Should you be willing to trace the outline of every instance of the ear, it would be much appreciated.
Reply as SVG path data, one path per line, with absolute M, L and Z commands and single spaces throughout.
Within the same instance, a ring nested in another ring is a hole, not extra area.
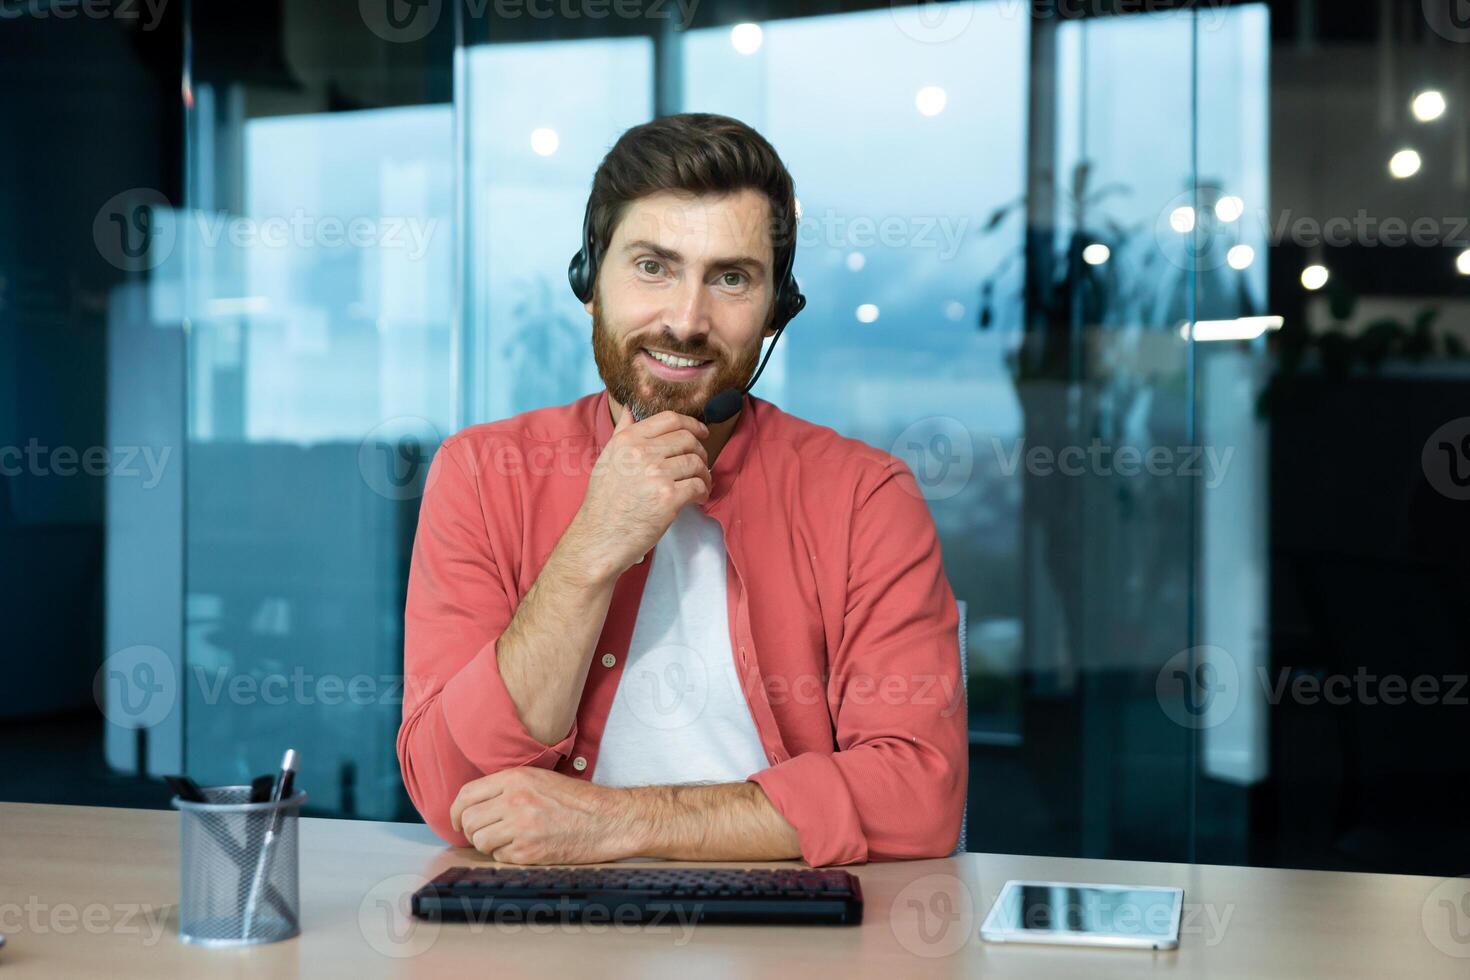
M 594 315 L 594 306 L 592 301 L 589 300 L 584 303 L 584 308 L 589 315 L 590 316 Z

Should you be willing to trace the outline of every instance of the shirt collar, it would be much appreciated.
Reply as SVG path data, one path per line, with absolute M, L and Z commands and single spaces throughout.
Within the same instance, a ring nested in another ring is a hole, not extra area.
M 761 401 L 747 394 L 742 397 L 742 407 L 731 436 L 716 458 L 712 472 L 714 479 L 710 498 L 703 508 L 708 511 L 723 500 L 739 477 L 753 441 L 758 437 Z M 609 396 L 605 388 L 593 401 L 596 444 L 599 454 L 604 449 L 613 432 Z

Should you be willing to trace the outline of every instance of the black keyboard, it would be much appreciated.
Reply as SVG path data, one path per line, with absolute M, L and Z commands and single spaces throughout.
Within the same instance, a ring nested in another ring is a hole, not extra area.
M 845 871 L 800 869 L 657 868 L 639 867 L 537 867 L 531 868 L 455 867 L 443 873 L 412 895 L 412 914 L 425 919 L 486 923 L 583 922 L 684 925 L 699 923 L 856 924 L 862 920 L 862 898 L 859 879 Z

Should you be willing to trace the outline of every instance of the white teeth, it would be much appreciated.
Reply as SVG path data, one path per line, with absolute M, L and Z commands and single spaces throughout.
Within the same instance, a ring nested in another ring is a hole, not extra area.
M 658 351 L 645 349 L 646 353 L 661 363 L 674 367 L 694 367 L 706 362 L 663 353 Z

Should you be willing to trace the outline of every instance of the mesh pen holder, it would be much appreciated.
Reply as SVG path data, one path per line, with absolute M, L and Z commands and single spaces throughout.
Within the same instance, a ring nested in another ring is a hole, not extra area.
M 179 937 L 183 942 L 213 946 L 237 946 L 279 941 L 299 935 L 298 848 L 300 807 L 307 795 L 299 791 L 281 802 L 249 803 L 249 785 L 203 787 L 207 803 L 188 802 L 174 796 L 172 802 L 181 812 L 181 892 L 179 908 Z

